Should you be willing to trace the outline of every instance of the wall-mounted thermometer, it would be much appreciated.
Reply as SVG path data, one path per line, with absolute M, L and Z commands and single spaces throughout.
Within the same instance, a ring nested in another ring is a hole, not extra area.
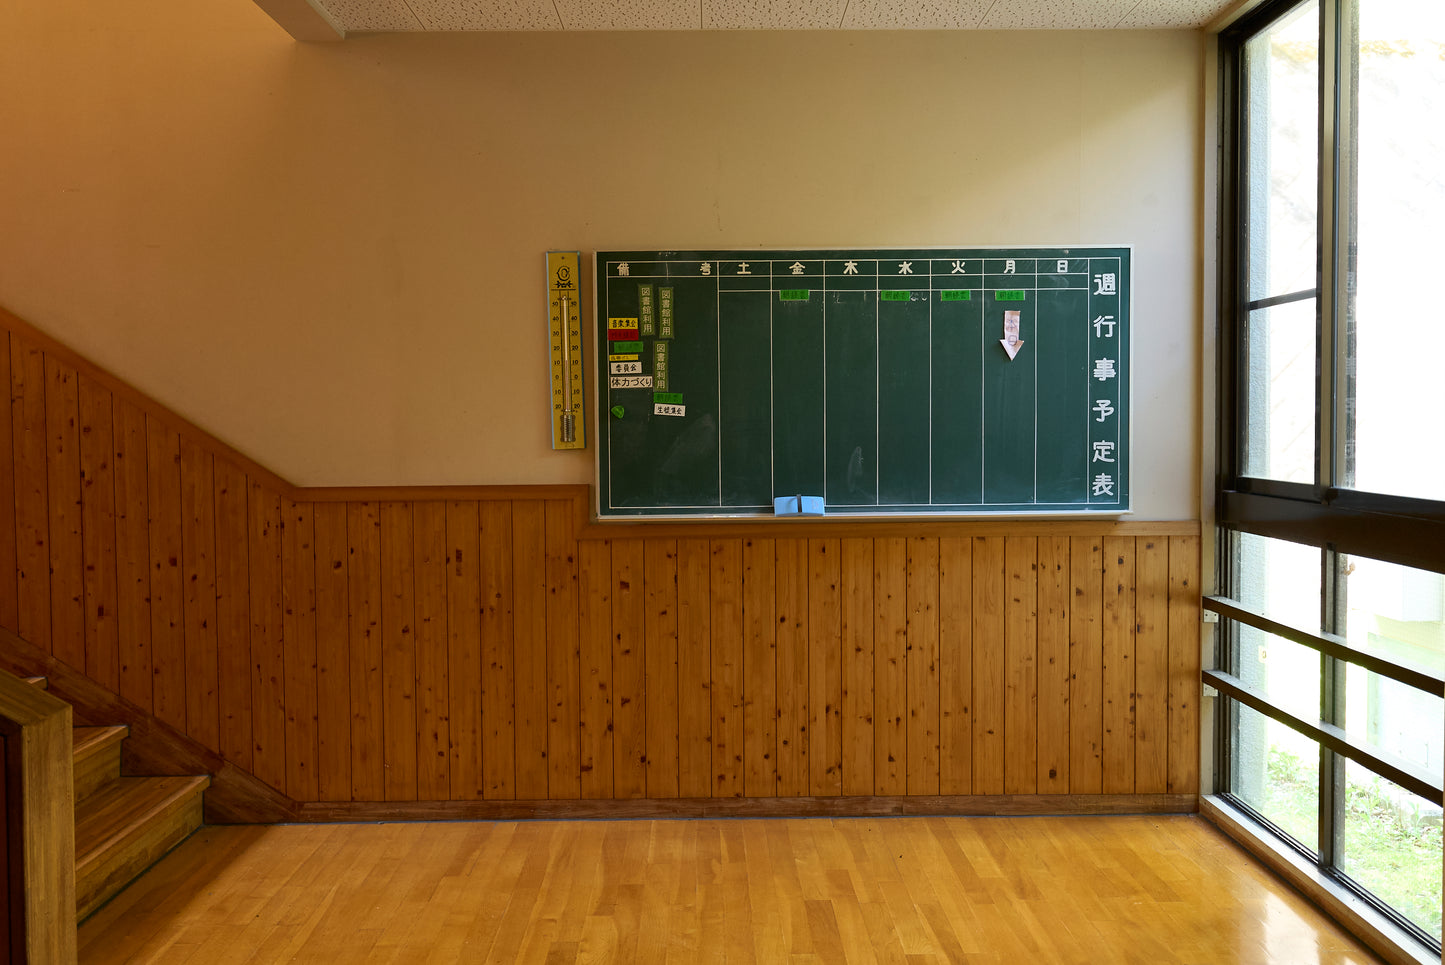
M 579 267 L 580 252 L 548 252 L 546 256 L 549 304 L 549 356 L 552 414 L 552 448 L 557 449 L 580 449 L 585 447 L 582 340 Z

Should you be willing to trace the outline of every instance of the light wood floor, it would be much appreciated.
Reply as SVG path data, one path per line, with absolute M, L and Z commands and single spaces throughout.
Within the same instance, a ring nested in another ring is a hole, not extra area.
M 1198 817 L 800 819 L 341 825 L 204 828 L 80 927 L 81 963 L 231 963 L 678 962 L 951 962 L 1048 963 L 1365 963 L 1377 960 Z

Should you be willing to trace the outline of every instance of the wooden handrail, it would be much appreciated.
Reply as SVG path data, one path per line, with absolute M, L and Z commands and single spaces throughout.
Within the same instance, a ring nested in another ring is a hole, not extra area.
M 73 964 L 77 959 L 71 706 L 10 673 L 0 671 L 0 731 L 5 737 L 7 824 L 7 835 L 12 845 L 10 863 L 20 862 L 18 876 L 7 869 L 12 891 L 10 908 L 5 909 L 12 923 L 10 962 Z

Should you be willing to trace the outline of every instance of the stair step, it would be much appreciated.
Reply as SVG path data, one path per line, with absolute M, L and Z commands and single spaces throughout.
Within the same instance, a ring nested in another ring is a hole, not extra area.
M 106 784 L 120 776 L 120 745 L 129 732 L 126 726 L 74 727 L 73 751 L 74 759 L 74 798 L 77 803 L 84 801 Z
M 77 922 L 86 917 L 202 824 L 202 793 L 211 781 L 209 777 L 120 777 L 77 806 L 75 840 L 76 868 Z

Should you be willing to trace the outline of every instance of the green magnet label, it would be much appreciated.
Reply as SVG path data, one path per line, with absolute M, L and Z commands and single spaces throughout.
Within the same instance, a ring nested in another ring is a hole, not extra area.
M 670 287 L 658 288 L 658 300 L 659 324 L 658 338 L 674 338 L 674 289 Z
M 668 343 L 664 341 L 656 341 L 653 346 L 653 373 L 655 390 L 664 391 L 668 389 L 668 373 L 669 369 L 668 354 Z
M 661 392 L 654 392 L 654 404 L 679 405 L 683 404 L 683 393 Z
M 971 291 L 967 290 L 942 290 L 940 293 L 941 301 L 966 301 L 971 300 Z
M 909 301 L 911 297 L 910 291 L 888 290 L 884 290 L 879 292 L 880 300 L 887 301 Z
M 618 405 L 611 407 L 610 412 L 615 418 L 622 419 L 625 414 L 625 408 L 621 405 Z
M 644 350 L 644 343 L 641 341 L 612 341 L 609 348 L 611 353 L 618 354 L 641 354 Z
M 1025 292 L 1018 290 L 1000 290 L 995 293 L 996 300 L 1003 301 L 1025 301 Z
M 810 290 L 804 289 L 787 289 L 779 291 L 779 295 L 780 301 L 807 301 L 810 296 Z
M 655 323 L 653 293 L 653 286 L 649 284 L 639 284 L 638 288 L 640 331 L 643 336 L 653 336 L 655 332 Z

